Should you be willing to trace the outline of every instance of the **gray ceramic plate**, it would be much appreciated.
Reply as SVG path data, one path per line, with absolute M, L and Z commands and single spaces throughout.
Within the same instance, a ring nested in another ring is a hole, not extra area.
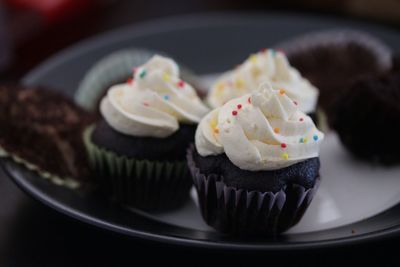
M 323 182 L 317 196 L 301 223 L 290 231 L 276 238 L 264 239 L 239 240 L 217 233 L 203 224 L 193 201 L 180 211 L 164 214 L 146 214 L 138 212 L 132 212 L 114 205 L 93 195 L 79 193 L 56 186 L 11 162 L 4 161 L 4 168 L 17 184 L 36 199 L 61 212 L 92 225 L 135 237 L 190 246 L 243 249 L 286 249 L 320 247 L 347 244 L 391 236 L 400 232 L 400 188 L 399 169 L 375 168 L 352 160 L 341 147 L 333 133 L 328 133 L 321 156 Z M 219 73 L 242 61 L 248 54 L 264 47 L 268 47 L 293 36 L 311 31 L 335 28 L 349 28 L 365 30 L 380 38 L 395 50 L 400 44 L 400 34 L 396 31 L 368 24 L 334 18 L 316 17 L 288 14 L 267 14 L 213 14 L 198 16 L 188 16 L 162 20 L 124 28 L 90 39 L 60 53 L 42 64 L 25 77 L 24 83 L 30 85 L 43 85 L 56 88 L 72 96 L 84 74 L 97 60 L 114 51 L 128 47 L 140 47 L 162 51 L 174 57 L 200 75 Z M 375 178 L 383 175 L 379 180 L 385 179 L 385 183 L 378 182 Z

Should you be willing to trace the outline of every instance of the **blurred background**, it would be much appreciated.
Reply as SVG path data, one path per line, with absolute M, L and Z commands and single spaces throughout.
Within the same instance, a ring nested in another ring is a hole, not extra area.
M 182 14 L 190 14 L 204 12 L 227 11 L 285 11 L 349 17 L 372 21 L 400 27 L 400 0 L 300 0 L 296 1 L 284 0 L 278 1 L 256 0 L 171 0 L 167 1 L 159 0 L 134 1 L 122 0 L 0 0 L 0 81 L 16 81 L 30 69 L 46 58 L 65 47 L 82 39 L 120 26 L 156 18 Z
M 375 22 L 400 29 L 400 0 L 300 0 L 296 1 L 282 0 L 278 1 L 256 0 L 149 0 L 143 1 L 131 0 L 0 0 L 0 82 L 16 82 L 28 71 L 50 56 L 78 41 L 114 28 L 147 20 L 175 15 L 225 11 L 290 12 L 314 14 L 321 16 L 336 16 Z M 108 260 L 102 263 L 113 267 L 117 258 L 123 261 L 143 252 L 150 251 L 169 259 L 183 255 L 195 258 L 202 262 L 206 262 L 210 254 L 181 249 L 177 253 L 173 248 L 144 242 L 133 243 L 128 240 L 113 234 L 91 229 L 87 226 L 59 214 L 33 201 L 21 191 L 0 171 L 0 266 L 83 266 L 93 266 L 93 259 L 101 255 Z M 387 249 L 393 245 L 389 239 L 373 245 L 373 251 L 367 245 L 359 246 L 348 255 L 346 247 L 312 256 L 314 264 L 320 260 L 338 258 L 357 262 L 360 257 L 365 257 L 365 250 L 380 263 L 379 257 L 385 254 L 385 258 L 390 257 L 397 260 L 397 255 L 386 255 Z M 220 255 L 223 263 L 227 257 L 245 265 L 252 254 L 234 256 L 230 252 Z M 311 252 L 301 251 L 292 255 L 295 261 L 299 255 L 310 258 Z M 289 256 L 276 253 L 270 256 L 289 260 Z

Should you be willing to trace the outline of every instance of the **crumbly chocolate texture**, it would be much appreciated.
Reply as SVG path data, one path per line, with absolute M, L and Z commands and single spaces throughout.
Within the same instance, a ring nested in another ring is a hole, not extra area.
M 331 104 L 337 96 L 357 78 L 364 76 L 372 75 L 383 71 L 376 62 L 376 58 L 369 51 L 355 43 L 349 43 L 349 44 L 336 47 L 316 47 L 310 50 L 291 55 L 289 59 L 292 65 L 298 69 L 306 78 L 320 90 L 319 104 L 325 111 L 329 110 Z
M 291 64 L 296 68 L 320 90 L 319 104 L 327 113 L 330 106 L 336 97 L 355 80 L 360 77 L 372 75 L 390 70 L 392 63 L 392 52 L 385 44 L 378 39 L 364 32 L 352 30 L 337 29 L 306 34 L 281 44 L 280 46 L 286 53 Z
M 332 107 L 332 115 L 328 117 L 329 122 L 333 129 L 337 131 L 343 144 L 355 155 L 363 159 L 389 164 L 400 163 L 400 157 L 398 151 L 400 151 L 400 129 L 398 126 L 400 122 L 400 72 L 391 72 L 386 74 L 367 77 L 356 82 L 341 95 L 334 103 Z
M 126 156 L 130 158 L 153 160 L 168 161 L 185 160 L 186 150 L 189 144 L 194 141 L 196 125 L 181 124 L 178 131 L 166 138 L 140 137 L 129 136 L 118 132 L 111 127 L 105 120 L 101 120 L 96 126 L 91 137 L 92 142 L 96 145 L 107 150 L 112 151 L 121 156 Z
M 251 191 L 253 190 L 263 192 L 277 192 L 289 185 L 297 184 L 302 186 L 307 189 L 312 188 L 315 184 L 319 174 L 320 163 L 319 158 L 312 158 L 281 169 L 269 171 L 249 171 L 240 169 L 231 162 L 225 154 L 204 157 L 198 154 L 197 150 L 194 148 L 193 155 L 193 159 L 200 171 L 202 173 L 206 175 L 216 174 L 222 177 L 222 181 L 228 186 L 244 189 Z
M 0 146 L 10 153 L 14 154 L 35 165 L 44 170 L 62 177 L 72 177 L 79 180 L 83 180 L 87 179 L 88 173 L 88 167 L 86 155 L 82 139 L 82 130 L 93 121 L 92 115 L 79 108 L 69 99 L 65 96 L 55 91 L 42 88 L 27 88 L 20 86 L 0 86 Z

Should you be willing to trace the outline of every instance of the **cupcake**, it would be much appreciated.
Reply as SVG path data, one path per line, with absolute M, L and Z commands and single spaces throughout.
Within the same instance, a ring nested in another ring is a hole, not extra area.
M 400 149 L 400 130 L 397 126 L 400 122 L 400 72 L 389 72 L 385 74 L 373 75 L 360 79 L 355 82 L 336 99 L 332 106 L 332 114 L 328 119 L 331 126 L 338 134 L 343 144 L 352 154 L 361 159 L 386 164 L 394 164 L 400 162 L 400 158 L 397 153 Z
M 272 235 L 284 231 L 299 221 L 313 198 L 320 180 L 319 146 L 325 136 L 315 126 L 311 118 L 299 110 L 298 106 L 283 90 L 276 90 L 265 84 L 261 84 L 260 89 L 229 101 L 221 107 L 213 110 L 202 119 L 196 131 L 195 145 L 188 149 L 187 157 L 189 166 L 198 195 L 201 212 L 205 222 L 219 231 L 236 235 Z
M 266 49 L 250 56 L 245 62 L 238 66 L 235 70 L 229 71 L 224 74 L 213 84 L 207 97 L 207 102 L 213 109 L 221 106 L 230 100 L 252 92 L 257 89 L 259 84 L 263 82 L 268 81 L 274 89 L 280 89 L 285 90 L 287 95 L 299 104 L 299 109 L 307 114 L 311 114 L 315 112 L 318 95 L 318 90 L 307 80 L 302 77 L 297 70 L 290 65 L 284 53 L 270 49 Z
M 76 189 L 82 183 L 87 184 L 89 175 L 88 162 L 81 136 L 84 129 L 93 122 L 93 116 L 76 105 L 67 97 L 53 90 L 35 87 L 30 88 L 19 86 L 0 86 L 0 154 L 13 160 L 36 172 L 42 177 L 48 179 L 54 183 Z
M 342 30 L 338 29 L 311 33 L 300 36 L 281 44 L 277 45 L 284 50 L 291 64 L 295 67 L 312 83 L 319 88 L 320 94 L 318 104 L 324 111 L 329 112 L 329 108 L 331 104 L 344 88 L 349 87 L 352 82 L 360 77 L 382 73 L 389 70 L 392 64 L 391 57 L 392 52 L 387 46 L 378 39 L 364 32 L 353 30 Z
M 177 207 L 184 203 L 189 194 L 189 190 L 192 184 L 185 160 L 185 152 L 189 144 L 193 142 L 196 125 L 207 112 L 208 108 L 202 103 L 192 86 L 179 78 L 179 69 L 175 62 L 170 59 L 156 55 L 147 62 L 136 69 L 133 79 L 127 83 L 113 86 L 108 90 L 107 95 L 101 100 L 100 109 L 103 120 L 85 132 L 85 140 L 93 168 L 96 172 L 102 189 L 122 204 L 146 210 L 162 210 Z

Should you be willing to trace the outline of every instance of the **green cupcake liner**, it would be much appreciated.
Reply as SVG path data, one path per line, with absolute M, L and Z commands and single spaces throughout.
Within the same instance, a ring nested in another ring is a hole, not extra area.
M 54 184 L 59 186 L 63 186 L 68 188 L 71 189 L 76 189 L 80 187 L 81 185 L 79 182 L 71 177 L 62 177 L 53 173 L 51 173 L 43 169 L 37 165 L 30 162 L 26 160 L 15 154 L 9 152 L 2 147 L 0 145 L 0 158 L 8 158 L 24 167 L 29 170 L 35 172 L 42 178 L 48 180 Z
M 75 100 L 77 104 L 86 109 L 91 111 L 95 110 L 98 99 L 110 85 L 120 82 L 128 77 L 132 76 L 132 68 L 141 65 L 150 59 L 156 52 L 143 49 L 126 49 L 122 50 L 116 51 L 106 56 L 93 65 L 80 83 L 78 89 L 75 94 Z
M 192 183 L 187 165 L 185 160 L 169 162 L 170 161 L 161 161 L 139 160 L 118 155 L 111 151 L 99 147 L 92 143 L 90 139 L 94 126 L 91 126 L 84 131 L 84 143 L 86 147 L 92 169 L 95 171 L 101 190 L 110 195 L 118 202 L 125 205 L 147 210 L 163 210 L 175 208 L 183 204 L 188 197 Z
M 317 122 L 316 120 L 316 125 L 322 132 L 327 133 L 330 129 L 328 122 L 328 119 L 326 114 L 325 111 L 320 108 L 317 108 L 316 114 Z
M 153 55 L 158 54 L 166 56 L 165 53 L 145 49 L 131 48 L 127 48 L 127 49 L 115 51 L 101 59 L 92 66 L 80 83 L 74 97 L 77 104 L 89 111 L 93 111 L 96 109 L 99 99 L 110 86 L 121 82 L 132 76 L 132 68 L 143 64 L 149 60 Z M 181 65 L 180 68 L 182 78 L 196 87 L 200 86 L 201 82 L 189 69 Z

